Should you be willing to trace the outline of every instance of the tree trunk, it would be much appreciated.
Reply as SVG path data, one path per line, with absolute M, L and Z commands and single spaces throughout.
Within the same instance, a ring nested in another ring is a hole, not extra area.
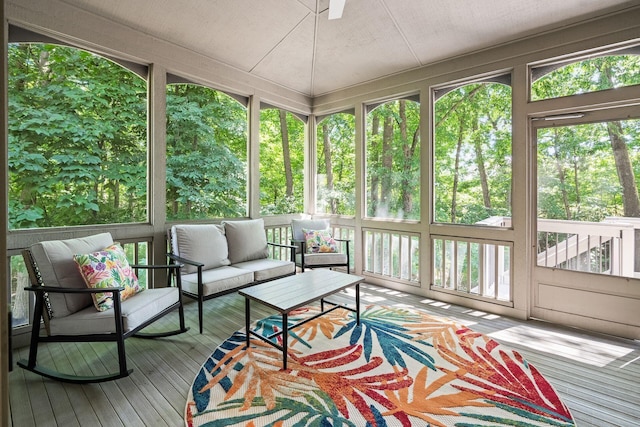
M 323 137 L 323 151 L 326 170 L 326 184 L 327 190 L 329 194 L 329 202 L 332 215 L 337 213 L 337 201 L 333 194 L 334 187 L 333 176 L 333 171 L 331 155 L 331 147 L 329 135 L 329 127 L 325 122 L 322 127 Z
M 607 122 L 607 127 L 616 165 L 617 172 L 623 195 L 624 217 L 640 217 L 640 202 L 632 164 L 627 146 L 622 137 L 623 133 L 622 127 L 619 121 Z
M 562 196 L 566 219 L 571 221 L 572 217 L 570 208 L 566 186 L 566 179 L 564 169 L 560 157 L 560 149 L 557 144 L 557 137 L 558 139 L 557 132 L 554 138 L 554 155 L 556 162 L 556 167 L 558 174 L 558 178 L 560 182 L 560 187 Z
M 370 191 L 368 209 L 370 215 L 374 216 L 377 210 L 379 199 L 378 195 L 380 182 L 378 173 L 371 173 L 369 170 L 368 174 L 370 179 Z M 375 138 L 372 138 L 371 144 L 369 148 L 369 152 L 371 154 L 370 165 L 378 165 L 380 160 L 378 147 L 373 145 Z M 374 113 L 373 115 L 371 132 L 372 136 L 377 136 L 379 132 L 380 121 L 378 113 Z
M 484 163 L 484 157 L 480 138 L 476 135 L 474 139 L 474 145 L 476 157 L 476 162 L 479 173 L 484 205 L 488 210 L 491 209 L 491 202 L 489 189 L 488 180 Z M 474 134 L 477 130 L 477 119 L 474 122 Z
M 410 180 L 412 168 L 412 161 L 417 148 L 417 146 L 419 139 L 419 125 L 416 129 L 412 137 L 411 143 L 409 143 L 408 136 L 408 126 L 406 112 L 406 100 L 400 100 L 399 103 L 400 132 L 402 140 L 403 154 L 403 171 L 401 181 L 401 194 L 403 210 L 405 214 L 411 213 L 413 210 L 413 198 L 411 189 L 414 184 Z
M 579 167 L 577 160 L 574 159 L 573 168 L 574 166 L 574 181 L 576 200 L 576 212 L 575 216 L 578 217 L 580 216 L 581 206 L 581 196 L 580 189 L 581 191 L 579 180 Z
M 286 197 L 293 197 L 293 179 L 291 165 L 289 142 L 289 137 L 286 116 L 286 111 L 282 110 L 279 110 L 281 133 L 282 137 L 282 141 L 283 159 L 285 172 L 286 186 Z
M 607 127 L 614 156 L 618 177 L 623 193 L 624 216 L 629 217 L 640 217 L 640 201 L 632 163 L 629 154 L 627 146 L 623 138 L 622 124 L 618 121 L 607 122 Z M 610 62 L 604 61 L 605 66 L 601 69 L 600 78 L 604 81 L 608 88 L 614 87 Z
M 455 159 L 454 168 L 454 177 L 452 191 L 452 198 L 450 214 L 450 220 L 453 224 L 456 222 L 457 210 L 457 191 L 459 180 L 459 161 L 460 157 L 463 138 L 464 130 L 464 119 L 460 118 L 458 139 L 457 142 Z
M 382 166 L 381 189 L 381 200 L 386 209 L 389 209 L 390 199 L 391 201 L 392 181 L 393 155 L 392 146 L 393 148 L 393 125 L 394 119 L 392 115 L 388 114 L 384 119 L 382 150 Z

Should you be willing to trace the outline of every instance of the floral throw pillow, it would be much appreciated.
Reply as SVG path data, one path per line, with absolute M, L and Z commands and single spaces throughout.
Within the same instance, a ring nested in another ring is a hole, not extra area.
M 117 242 L 103 250 L 87 254 L 74 255 L 74 260 L 77 264 L 87 286 L 91 288 L 123 287 L 126 289 L 120 294 L 122 301 L 143 290 L 140 286 L 137 278 L 127 259 L 123 249 Z M 99 311 L 104 311 L 113 307 L 113 299 L 112 292 L 92 293 L 94 304 Z
M 311 230 L 303 229 L 306 242 L 307 253 L 334 253 L 338 252 L 337 244 L 328 230 Z

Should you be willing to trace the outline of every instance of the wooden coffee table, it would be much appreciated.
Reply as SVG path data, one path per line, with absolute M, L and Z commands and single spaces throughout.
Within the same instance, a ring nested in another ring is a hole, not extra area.
M 343 308 L 355 312 L 357 324 L 360 324 L 359 312 L 360 308 L 360 283 L 364 281 L 362 277 L 325 269 L 318 269 L 259 284 L 240 290 L 239 294 L 245 297 L 245 319 L 247 335 L 247 349 L 250 344 L 250 336 L 255 336 L 282 351 L 283 355 L 283 369 L 287 370 L 287 357 L 288 331 L 300 325 L 338 308 Z M 266 337 L 250 329 L 250 300 L 255 301 L 274 309 L 282 315 L 282 330 Z M 321 312 L 288 327 L 288 316 L 290 312 L 318 300 L 321 302 Z M 329 301 L 325 301 L 326 297 L 345 289 L 351 286 L 355 286 L 355 309 Z M 282 334 L 282 346 L 270 339 Z M 324 303 L 330 304 L 331 308 L 324 310 Z

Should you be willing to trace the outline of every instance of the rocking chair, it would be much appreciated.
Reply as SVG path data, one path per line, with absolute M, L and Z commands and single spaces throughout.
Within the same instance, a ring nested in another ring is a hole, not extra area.
M 121 258 L 109 258 L 104 262 L 97 262 L 98 267 L 87 276 L 87 266 L 80 267 L 77 261 L 79 254 L 111 257 L 114 244 L 110 233 L 103 233 L 83 238 L 40 242 L 23 251 L 23 255 L 32 286 L 24 289 L 35 293 L 35 305 L 28 360 L 21 360 L 17 362 L 20 367 L 45 377 L 64 382 L 77 383 L 95 383 L 113 380 L 128 376 L 133 370 L 127 369 L 124 340 L 129 337 L 154 338 L 170 336 L 186 332 L 181 293 L 180 274 L 176 274 L 176 287 L 140 290 L 118 285 L 103 287 L 88 287 L 89 279 L 117 275 L 124 271 L 129 273 L 135 269 L 181 269 L 180 264 L 158 266 L 148 265 L 128 265 L 120 246 L 116 244 L 113 253 L 121 254 Z M 118 372 L 95 376 L 82 376 L 64 373 L 37 364 L 38 345 L 42 342 L 115 342 L 117 346 L 119 368 Z M 143 334 L 139 331 L 175 309 L 179 310 L 179 329 L 165 332 Z M 46 336 L 41 334 L 41 318 L 44 322 Z M 115 270 L 103 272 L 111 268 Z

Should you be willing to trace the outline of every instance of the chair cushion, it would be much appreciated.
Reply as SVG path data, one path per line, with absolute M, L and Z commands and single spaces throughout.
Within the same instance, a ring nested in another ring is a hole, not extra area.
M 268 250 L 263 218 L 258 219 L 238 221 L 225 221 L 222 223 L 224 227 L 229 249 L 229 259 L 232 265 L 237 263 L 259 259 L 268 258 Z
M 312 230 L 328 230 L 330 225 L 329 220 L 325 219 L 309 220 L 311 219 L 293 219 L 291 222 L 292 234 L 293 240 L 305 240 L 305 237 L 303 229 Z
M 184 258 L 202 263 L 204 270 L 230 265 L 229 251 L 223 227 L 213 224 L 189 224 L 187 225 L 175 225 L 171 228 L 172 236 L 172 249 L 173 253 Z M 194 266 L 185 264 L 181 271 L 185 274 L 195 273 L 198 269 Z
M 170 307 L 179 300 L 179 289 L 171 286 L 166 288 L 148 289 L 122 302 L 123 329 L 125 333 L 137 327 L 162 311 Z M 114 310 L 99 312 L 92 305 L 82 310 L 63 318 L 56 318 L 51 320 L 50 325 L 51 335 L 79 335 L 90 334 L 115 333 Z
M 334 253 L 338 252 L 338 247 L 337 243 L 333 238 L 331 232 L 328 230 L 313 230 L 303 229 L 306 242 L 306 249 L 308 253 Z
M 254 281 L 254 275 L 252 271 L 242 269 L 229 266 L 224 266 L 215 269 L 203 271 L 202 277 L 203 285 L 203 296 L 208 296 L 240 287 L 250 283 Z M 186 292 L 196 295 L 198 294 L 198 280 L 197 273 L 194 273 L 181 276 L 182 284 L 182 289 Z
M 267 259 L 252 260 L 233 265 L 236 267 L 245 270 L 253 271 L 254 275 L 254 279 L 256 282 L 260 282 L 277 278 L 295 273 L 295 264 L 290 261 L 285 261 L 265 258 Z
M 321 266 L 326 265 L 332 265 L 341 264 L 346 265 L 347 261 L 347 255 L 340 253 L 314 253 L 310 254 L 304 254 L 305 267 Z M 296 262 L 299 266 L 301 262 L 301 256 L 299 253 L 296 257 Z
M 86 283 L 89 288 L 123 287 L 126 289 L 119 294 L 122 301 L 143 290 L 140 286 L 137 278 L 127 259 L 124 251 L 120 244 L 116 243 L 102 250 L 86 254 L 76 254 L 73 258 L 77 264 Z M 96 308 L 100 311 L 104 311 L 113 307 L 113 299 L 112 292 L 92 293 L 93 302 Z
M 86 289 L 87 286 L 72 256 L 81 253 L 89 253 L 103 249 L 114 243 L 110 233 L 101 233 L 87 237 L 64 240 L 45 241 L 31 245 L 30 250 L 40 272 L 44 285 L 50 286 Z M 90 294 L 66 294 L 50 293 L 49 298 L 53 316 L 57 318 L 62 318 L 83 309 L 88 306 L 95 312 Z

